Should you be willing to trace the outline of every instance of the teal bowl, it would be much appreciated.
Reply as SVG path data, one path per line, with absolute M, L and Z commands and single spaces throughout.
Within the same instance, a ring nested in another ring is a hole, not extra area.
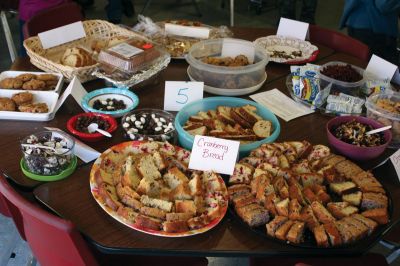
M 110 115 L 116 118 L 121 117 L 127 113 L 133 110 L 138 105 L 139 101 L 138 96 L 134 93 L 125 88 L 103 88 L 101 89 L 95 90 L 87 94 L 82 98 L 81 103 L 83 108 L 85 112 L 89 112 L 105 114 Z M 126 106 L 126 109 L 113 111 L 101 111 L 93 108 L 93 103 L 97 100 L 105 100 L 108 98 L 113 98 L 119 100 L 123 100 Z
M 215 109 L 219 106 L 223 105 L 224 106 L 237 107 L 249 104 L 257 107 L 257 113 L 266 120 L 272 121 L 273 129 L 272 135 L 264 139 L 247 144 L 240 145 L 239 152 L 239 156 L 242 157 L 246 156 L 253 150 L 260 146 L 261 144 L 274 142 L 278 137 L 280 133 L 280 125 L 277 118 L 270 110 L 259 104 L 253 101 L 232 97 L 211 97 L 193 102 L 186 105 L 177 113 L 175 120 L 175 127 L 180 145 L 186 149 L 191 150 L 194 142 L 194 137 L 192 136 L 183 129 L 183 126 L 189 118 L 190 116 L 195 115 L 200 111 L 206 111 L 211 109 Z

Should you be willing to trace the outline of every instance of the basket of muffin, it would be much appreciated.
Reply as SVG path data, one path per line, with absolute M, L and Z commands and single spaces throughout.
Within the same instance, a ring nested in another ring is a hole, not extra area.
M 365 171 L 356 164 L 342 156 L 333 154 L 327 146 L 317 144 L 313 145 L 307 141 L 286 141 L 288 142 L 263 144 L 237 163 L 233 175 L 229 177 L 228 188 L 232 210 L 243 223 L 252 230 L 281 242 L 304 247 L 319 247 L 324 248 L 351 245 L 367 239 L 375 232 L 382 233 L 389 221 L 390 200 L 384 188 L 375 176 L 369 171 Z

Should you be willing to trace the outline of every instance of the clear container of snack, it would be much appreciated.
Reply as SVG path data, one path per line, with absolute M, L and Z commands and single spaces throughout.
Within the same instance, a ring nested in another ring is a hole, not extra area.
M 146 108 L 142 109 L 137 109 L 127 114 L 122 118 L 121 123 L 123 129 L 125 133 L 124 136 L 129 139 L 134 140 L 140 140 L 168 141 L 171 143 L 175 143 L 175 139 L 176 133 L 174 123 L 175 116 L 167 111 L 157 109 Z
M 34 174 L 48 176 L 53 175 L 57 175 L 70 166 L 71 163 L 75 156 L 73 152 L 75 144 L 75 141 L 70 137 L 62 132 L 54 131 L 45 131 L 33 134 L 23 139 L 21 143 L 21 148 L 26 166 L 28 171 Z
M 259 47 L 249 41 L 237 39 L 216 39 L 210 40 L 202 41 L 193 45 L 188 54 L 186 59 L 190 66 L 188 70 L 189 75 L 196 81 L 203 81 L 205 85 L 216 88 L 233 89 L 241 89 L 255 86 L 263 82 L 266 76 L 265 67 L 268 62 L 268 55 Z M 224 42 L 231 47 L 237 47 L 233 50 L 239 51 L 236 56 L 228 56 L 221 57 Z M 254 60 L 241 53 L 240 51 L 250 51 L 254 46 Z M 248 64 L 243 66 L 236 64 L 244 55 L 248 60 Z M 224 60 L 227 60 L 233 64 L 228 66 Z M 214 65 L 213 60 L 219 61 L 216 63 L 224 65 Z
M 368 97 L 366 103 L 367 113 L 367 117 L 371 118 L 385 125 L 392 125 L 392 141 L 389 145 L 390 148 L 400 148 L 400 93 L 393 91 L 386 91 L 378 94 L 374 94 Z
M 358 96 L 362 95 L 365 84 L 364 71 L 363 69 L 353 65 L 346 63 L 338 61 L 333 61 L 320 66 L 319 70 L 320 86 L 325 88 L 328 84 L 332 83 L 331 93 L 343 93 L 354 96 Z M 337 78 L 324 74 L 326 69 L 330 69 L 330 72 L 337 76 Z M 343 71 L 341 73 L 338 69 L 334 69 L 335 66 L 339 66 Z M 343 81 L 338 79 L 356 80 L 354 81 Z

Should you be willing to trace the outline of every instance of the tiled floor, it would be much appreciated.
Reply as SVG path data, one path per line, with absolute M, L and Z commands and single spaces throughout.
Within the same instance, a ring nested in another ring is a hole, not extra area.
M 223 9 L 220 8 L 220 0 L 215 1 L 199 0 L 198 2 L 203 14 L 201 18 L 196 17 L 194 9 L 190 4 L 190 0 L 181 0 L 182 5 L 177 5 L 177 0 L 153 0 L 151 5 L 145 15 L 150 17 L 156 21 L 173 18 L 182 18 L 194 20 L 199 20 L 211 25 L 229 25 L 229 1 L 225 0 L 227 6 Z M 30 253 L 28 245 L 18 237 L 12 250 L 8 252 L 5 247 L 17 236 L 15 229 L 10 219 L 0 215 L 0 266 L 25 265 L 30 261 Z M 236 1 L 235 14 L 235 25 L 239 26 L 262 27 L 273 27 L 276 23 L 278 14 L 276 8 L 272 7 L 276 0 L 269 0 L 266 7 L 260 15 L 256 15 L 254 10 L 248 10 L 248 1 Z M 343 5 L 344 0 L 338 0 L 334 1 L 319 1 L 316 17 L 317 24 L 328 28 L 337 29 Z M 209 266 L 242 266 L 247 265 L 247 258 L 209 258 Z M 3 29 L 0 29 L 0 71 L 8 70 L 11 63 L 4 36 Z M 87 18 L 105 18 L 105 13 L 104 8 L 106 4 L 106 0 L 97 0 L 94 6 L 85 10 Z M 18 19 L 14 16 L 9 16 L 9 21 L 15 42 L 18 46 Z M 133 19 L 124 17 L 122 23 L 129 25 L 133 25 L 136 20 L 136 15 Z M 135 7 L 137 12 L 141 11 L 145 1 L 135 1 Z M 378 245 L 372 250 L 386 255 L 387 250 Z M 400 266 L 400 259 L 398 258 L 392 265 Z

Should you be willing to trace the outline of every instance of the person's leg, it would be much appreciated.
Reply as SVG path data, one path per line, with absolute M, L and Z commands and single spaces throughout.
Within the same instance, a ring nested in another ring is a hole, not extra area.
M 303 0 L 302 2 L 302 6 L 301 10 L 300 19 L 298 20 L 312 24 L 315 24 L 315 16 L 318 0 Z
M 115 24 L 117 24 L 121 23 L 122 16 L 123 10 L 122 0 L 108 0 L 108 4 L 105 9 L 107 14 L 108 20 L 109 21 Z
M 290 19 L 296 19 L 296 0 L 279 0 L 279 15 L 278 24 L 279 22 L 280 17 L 282 17 Z

